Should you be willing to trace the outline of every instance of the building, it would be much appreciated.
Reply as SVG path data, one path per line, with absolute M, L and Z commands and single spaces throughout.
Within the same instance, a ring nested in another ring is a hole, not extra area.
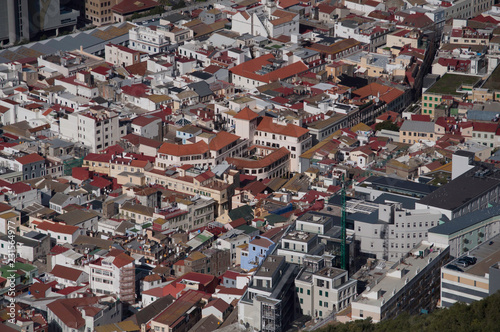
M 133 65 L 141 62 L 141 52 L 137 50 L 133 50 L 127 47 L 110 43 L 105 46 L 105 56 L 106 62 L 111 63 L 115 65 L 125 67 Z
M 494 237 L 500 234 L 500 205 L 495 204 L 489 207 L 471 212 L 465 215 L 454 218 L 452 221 L 442 223 L 430 229 L 428 237 L 431 242 L 450 246 L 450 256 L 455 257 L 459 257 L 474 248 L 483 243 L 489 242 Z
M 126 126 L 121 126 L 118 116 L 114 111 L 94 108 L 79 112 L 71 113 L 65 118 L 61 118 L 60 130 L 61 136 L 68 139 L 81 144 L 90 148 L 90 151 L 94 153 L 113 145 L 120 140 L 120 138 L 126 135 Z
M 164 34 L 155 28 L 148 27 L 144 26 L 138 26 L 129 30 L 129 47 L 134 50 L 139 51 L 150 54 L 160 53 L 165 52 L 170 44 L 170 39 Z
M 4 7 L 0 16 L 0 43 L 12 45 L 17 41 L 29 41 L 31 38 L 44 33 L 58 33 L 61 28 L 72 30 L 76 25 L 77 19 L 80 14 L 77 10 L 73 10 L 67 7 L 59 0 L 44 1 L 40 0 L 22 0 L 18 1 L 8 0 L 3 3 Z
M 140 14 L 144 14 L 158 6 L 160 4 L 156 1 L 152 0 L 143 0 L 139 1 L 129 0 L 118 0 L 117 4 L 110 9 L 113 13 L 113 22 L 124 22 L 129 18 L 130 20 L 135 13 Z
M 254 134 L 254 144 L 272 148 L 279 148 L 284 147 L 291 152 L 290 167 L 290 172 L 297 172 L 306 171 L 300 169 L 300 155 L 312 147 L 312 138 L 307 129 L 301 127 L 291 123 L 280 123 L 278 119 L 267 117 L 263 117 L 258 125 Z
M 290 173 L 290 160 L 291 152 L 284 147 L 278 149 L 274 148 L 269 148 L 259 147 L 258 150 L 266 150 L 271 152 L 257 160 L 258 155 L 254 155 L 253 158 L 232 157 L 226 158 L 227 163 L 234 166 L 242 174 L 256 176 L 258 180 L 286 176 Z
M 241 263 L 240 265 L 242 269 L 249 271 L 259 266 L 264 259 L 272 252 L 276 244 L 268 238 L 260 236 L 256 236 L 248 245 L 247 249 L 241 251 Z
M 469 304 L 482 299 L 497 292 L 500 288 L 499 282 L 500 268 L 498 263 L 500 259 L 500 238 L 498 235 L 494 237 L 471 250 L 466 253 L 467 256 L 473 257 L 478 261 L 466 267 L 457 265 L 458 258 L 452 261 L 447 265 L 441 267 L 441 296 L 440 307 L 450 307 L 455 303 L 460 302 Z
M 66 299 L 57 299 L 47 305 L 47 320 L 50 326 L 55 328 L 62 332 L 85 331 L 92 331 L 98 326 L 107 324 L 120 322 L 122 319 L 122 303 L 112 296 L 101 297 L 93 296 L 76 298 Z
M 434 244 L 423 240 L 417 247 L 412 250 L 402 261 L 391 266 L 382 276 L 378 275 L 372 279 L 365 291 L 351 304 L 352 320 L 371 318 L 373 322 L 377 322 L 395 317 L 399 314 L 405 312 L 412 314 L 420 313 L 424 310 L 429 311 L 435 308 L 439 299 L 440 273 L 440 267 L 449 260 L 449 246 Z
M 109 252 L 107 256 L 99 258 L 88 265 L 90 271 L 89 275 L 90 283 L 90 287 L 95 295 L 103 295 L 116 294 L 122 302 L 136 303 L 135 285 L 136 281 L 135 260 L 125 253 L 116 249 Z
M 443 97 L 451 96 L 451 97 L 460 101 L 464 99 L 468 100 L 472 98 L 472 91 L 475 86 L 480 80 L 480 76 L 463 75 L 448 73 L 443 76 L 429 88 L 423 92 L 422 101 L 422 114 L 429 115 L 431 119 L 436 118 L 445 114 L 439 115 L 441 114 L 436 115 L 436 111 L 444 100 Z
M 249 89 L 255 88 L 265 84 L 271 83 L 279 80 L 287 82 L 292 80 L 297 75 L 305 72 L 309 70 L 309 67 L 301 61 L 298 61 L 292 64 L 281 66 L 275 59 L 274 55 L 270 54 L 266 54 L 233 67 L 229 69 L 230 75 L 230 83 Z
M 186 332 L 200 320 L 202 316 L 201 304 L 204 297 L 204 293 L 193 290 L 189 290 L 180 297 L 170 306 L 158 314 L 151 322 L 151 329 L 157 331 L 182 332 Z
M 95 0 L 91 1 L 85 1 L 85 19 L 91 22 L 93 25 L 98 26 L 114 23 L 112 8 L 123 0 Z
M 231 263 L 232 265 L 236 264 L 237 258 L 237 247 L 250 243 L 251 237 L 242 230 L 238 229 L 233 229 L 219 236 L 216 242 L 215 247 L 219 249 L 225 250 L 223 249 L 229 250 L 230 254 Z
M 356 240 L 360 243 L 359 251 L 373 258 L 393 261 L 405 256 L 410 249 L 415 248 L 422 240 L 427 240 L 429 229 L 439 224 L 442 217 L 442 213 L 436 210 L 428 209 L 419 209 L 407 208 L 415 204 L 415 200 L 407 199 L 399 199 L 395 196 L 387 198 L 388 202 L 384 202 L 374 205 L 374 212 L 362 211 L 361 205 L 358 212 L 349 215 L 347 219 L 354 220 L 354 228 Z M 365 204 L 371 204 L 366 201 Z
M 357 294 L 357 281 L 349 277 L 347 271 L 337 268 L 331 266 L 332 262 L 317 256 L 308 256 L 304 258 L 303 267 L 295 279 L 296 292 L 299 304 L 302 314 L 321 319 L 328 317 L 331 313 L 335 313 L 341 311 L 350 306 Z
M 288 326 L 295 319 L 295 295 L 294 280 L 299 271 L 296 265 L 287 263 L 284 257 L 277 255 L 269 255 L 256 272 L 249 284 L 246 292 L 238 303 L 238 321 L 243 323 L 246 326 L 259 331 L 286 331 Z
M 486 209 L 490 204 L 499 203 L 500 177 L 500 172 L 489 164 L 481 164 L 476 166 L 470 164 L 469 156 L 464 156 L 463 169 L 462 174 L 456 178 L 456 172 L 459 168 L 459 161 L 454 154 L 452 174 L 452 180 L 445 186 L 439 188 L 420 200 L 416 204 L 416 208 L 421 209 L 434 209 L 439 211 L 451 220 L 477 210 Z M 474 154 L 466 152 L 462 154 Z

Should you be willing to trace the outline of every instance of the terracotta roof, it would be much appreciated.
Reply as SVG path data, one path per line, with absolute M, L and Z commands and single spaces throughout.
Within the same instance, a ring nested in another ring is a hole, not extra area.
M 60 265 L 56 265 L 50 273 L 56 277 L 74 281 L 76 282 L 83 272 L 84 271 L 78 270 L 73 268 Z
M 52 232 L 64 234 L 72 235 L 79 230 L 79 227 L 67 225 L 65 225 L 58 223 L 52 223 L 44 221 L 45 222 L 32 222 L 38 226 L 36 226 L 38 230 L 50 231 Z
M 155 7 L 158 6 L 158 2 L 151 0 L 124 0 L 113 7 L 112 6 L 112 11 L 123 15 L 132 13 L 138 11 L 143 11 L 147 9 L 150 9 Z
M 276 134 L 294 137 L 300 137 L 308 133 L 309 131 L 308 129 L 289 123 L 285 125 L 277 124 L 273 122 L 273 118 L 269 117 L 263 117 L 257 128 L 257 130 Z
M 129 74 L 134 75 L 146 76 L 147 66 L 147 62 L 145 61 L 137 63 L 125 67 L 125 68 Z
M 203 293 L 193 290 L 189 290 L 172 304 L 167 308 L 160 313 L 157 317 L 153 319 L 154 322 L 158 322 L 169 326 L 169 328 L 173 329 L 174 325 L 179 320 L 186 314 L 186 312 L 194 306 L 204 298 Z
M 209 151 L 209 147 L 207 143 L 203 141 L 196 142 L 198 143 L 181 145 L 166 142 L 162 144 L 158 151 L 158 153 L 176 156 L 194 155 L 203 154 Z
M 140 127 L 144 126 L 161 119 L 157 117 L 149 115 L 144 115 L 146 116 L 140 116 L 133 119 L 132 124 L 133 125 L 142 126 Z
M 279 79 L 283 80 L 306 71 L 310 68 L 301 61 L 299 61 L 289 65 L 261 75 L 257 73 L 263 66 L 272 64 L 271 60 L 275 58 L 273 54 L 266 54 L 256 58 L 245 62 L 230 69 L 230 72 L 236 75 L 252 79 L 261 82 L 268 83 L 276 81 Z
M 144 137 L 137 135 L 133 134 L 129 134 L 127 135 L 122 137 L 122 140 L 126 140 L 127 141 L 133 145 L 144 145 L 152 147 L 157 148 L 161 146 L 162 142 Z
M 215 308 L 222 313 L 229 309 L 230 305 L 230 304 L 219 298 L 208 303 L 204 308 L 205 309 L 210 307 L 214 307 Z
M 230 164 L 234 165 L 238 169 L 242 169 L 249 168 L 247 169 L 258 168 L 262 168 L 270 165 L 284 157 L 290 155 L 290 151 L 283 147 L 271 153 L 263 158 L 258 160 L 254 160 L 245 158 L 233 158 L 229 157 L 225 160 Z
M 258 237 L 249 243 L 252 245 L 254 245 L 262 247 L 267 248 L 271 247 L 274 243 L 268 239 L 260 237 Z
M 82 316 L 82 313 L 79 309 L 83 307 L 88 308 L 92 305 L 97 304 L 99 300 L 99 297 L 81 297 L 83 298 L 63 299 L 55 300 L 47 305 L 47 308 L 55 314 L 64 324 L 70 328 L 75 329 L 83 329 L 85 325 L 85 320 Z
M 259 117 L 259 115 L 251 110 L 249 107 L 245 107 L 236 114 L 233 118 L 236 119 L 240 119 L 244 120 L 251 121 Z
M 31 153 L 33 154 L 26 155 L 22 157 L 16 158 L 16 162 L 17 161 L 23 165 L 29 164 L 42 161 L 45 161 L 45 158 L 44 158 L 39 155 L 35 153 Z
M 120 253 L 122 254 L 117 255 L 113 261 L 113 265 L 114 265 L 118 268 L 120 268 L 134 262 L 135 261 L 134 258 L 133 258 L 125 253 Z
M 210 141 L 208 145 L 210 150 L 217 151 L 237 141 L 240 137 L 236 135 L 224 131 L 220 131 L 222 132 L 217 133 L 216 137 L 215 137 Z

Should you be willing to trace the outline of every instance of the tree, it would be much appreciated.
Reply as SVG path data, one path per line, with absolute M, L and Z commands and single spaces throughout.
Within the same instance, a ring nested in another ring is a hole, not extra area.
M 383 129 L 399 132 L 399 128 L 396 124 L 389 120 L 387 120 L 380 123 L 376 124 L 375 129 L 377 131 L 379 131 Z

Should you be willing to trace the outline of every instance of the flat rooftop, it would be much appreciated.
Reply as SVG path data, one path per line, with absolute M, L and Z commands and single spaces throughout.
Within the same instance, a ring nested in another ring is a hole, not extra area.
M 463 85 L 474 85 L 482 78 L 478 76 L 465 75 L 461 75 L 448 73 L 444 75 L 424 93 L 431 93 L 445 95 L 459 95 L 461 94 L 456 92 L 458 88 Z
M 465 254 L 450 262 L 450 264 L 455 265 L 456 261 L 461 257 L 468 256 L 472 256 L 477 258 L 476 264 L 469 266 L 465 268 L 459 266 L 464 272 L 470 274 L 482 277 L 489 273 L 489 268 L 496 263 L 500 262 L 500 235 L 497 235 L 490 240 L 485 242 L 479 246 Z
M 500 90 L 500 65 L 497 65 L 497 66 L 494 70 L 486 80 L 482 87 L 483 88 L 491 90 Z
M 318 234 L 309 233 L 307 232 L 297 231 L 293 231 L 284 237 L 284 239 L 307 243 L 308 242 Z
M 392 297 L 393 291 L 396 296 L 405 285 L 407 278 L 409 283 L 417 274 L 417 270 L 422 271 L 429 263 L 429 259 L 433 261 L 449 246 L 433 244 L 423 240 L 418 247 L 411 250 L 412 255 L 404 259 L 403 263 L 396 263 L 385 272 L 374 272 L 374 278 L 367 289 L 361 294 L 356 302 L 359 303 L 380 307 L 383 305 L 383 301 L 388 302 Z M 430 251 L 424 258 L 416 256 L 420 251 Z M 390 264 L 388 261 L 386 264 Z

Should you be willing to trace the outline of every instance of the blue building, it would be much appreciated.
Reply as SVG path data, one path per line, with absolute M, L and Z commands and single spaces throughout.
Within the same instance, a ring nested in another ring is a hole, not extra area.
M 176 137 L 182 139 L 182 143 L 186 145 L 187 140 L 202 133 L 201 129 L 194 126 L 188 124 L 179 129 L 176 130 Z
M 260 236 L 256 236 L 254 240 L 249 243 L 247 248 L 241 251 L 241 268 L 247 270 L 247 271 L 252 269 L 258 267 L 261 262 L 266 258 L 268 254 L 272 252 L 276 244 L 272 241 L 265 237 Z

